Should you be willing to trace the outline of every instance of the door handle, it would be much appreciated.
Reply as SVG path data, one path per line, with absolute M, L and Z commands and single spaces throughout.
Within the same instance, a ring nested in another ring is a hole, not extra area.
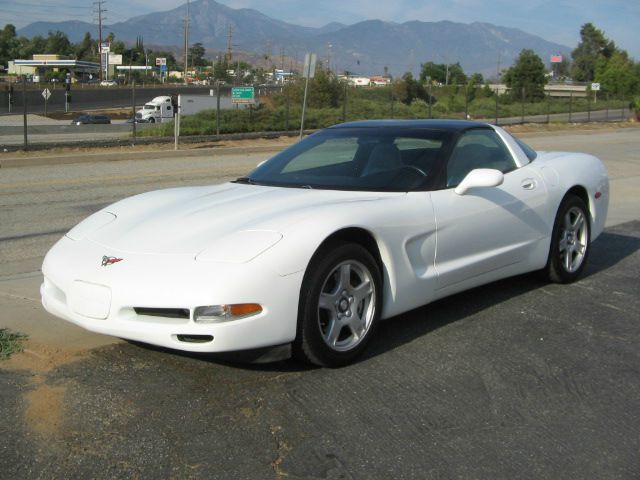
M 522 181 L 521 186 L 523 189 L 528 190 L 532 190 L 536 188 L 537 184 L 537 182 L 533 179 L 526 179 Z

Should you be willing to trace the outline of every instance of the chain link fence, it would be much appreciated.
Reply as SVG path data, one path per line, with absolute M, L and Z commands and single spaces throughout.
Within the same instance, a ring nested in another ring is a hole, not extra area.
M 423 119 L 434 118 L 479 120 L 502 125 L 567 122 L 571 123 L 624 121 L 633 116 L 631 99 L 602 92 L 585 91 L 542 95 L 533 100 L 508 90 L 498 92 L 488 85 L 480 86 L 458 85 L 424 87 L 420 94 L 410 91 L 401 82 L 381 87 L 356 87 L 335 81 L 313 81 L 310 86 L 305 122 L 305 129 L 313 130 L 343 122 L 373 119 Z M 180 136 L 207 136 L 267 132 L 292 133 L 299 130 L 302 110 L 302 88 L 298 82 L 285 86 L 254 85 L 257 103 L 251 106 L 230 104 L 232 85 L 213 85 L 199 88 L 175 86 L 168 86 L 163 89 L 138 87 L 135 97 L 130 87 L 105 90 L 101 89 L 72 91 L 74 111 L 80 111 L 85 104 L 95 111 L 126 107 L 131 114 L 154 96 L 184 93 L 203 95 L 219 95 L 224 99 L 222 108 L 208 110 L 180 118 Z M 16 85 L 12 94 L 12 114 L 27 112 L 38 114 L 44 113 L 44 102 L 39 90 L 23 90 L 23 85 Z M 129 132 L 140 137 L 172 137 L 174 133 L 174 121 L 138 127 L 135 133 L 135 123 L 127 130 L 123 124 L 119 129 L 111 127 L 121 137 Z M 56 90 L 49 101 L 49 112 L 54 111 L 63 93 Z M 0 92 L 0 101 L 6 105 L 0 112 L 6 114 L 9 103 L 8 92 Z M 107 132 L 109 126 L 97 127 Z

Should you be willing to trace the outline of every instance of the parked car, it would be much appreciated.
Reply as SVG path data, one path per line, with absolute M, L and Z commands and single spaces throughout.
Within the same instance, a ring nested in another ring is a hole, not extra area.
M 72 120 L 71 125 L 95 124 L 110 124 L 111 120 L 109 116 L 104 115 L 82 114 Z
M 603 230 L 610 201 L 607 170 L 596 156 L 578 153 L 535 151 L 499 127 L 477 122 L 433 120 L 399 121 L 356 121 L 321 130 L 264 162 L 249 174 L 227 184 L 165 189 L 131 197 L 108 206 L 81 222 L 54 245 L 43 261 L 42 305 L 52 314 L 99 333 L 186 351 L 217 352 L 254 349 L 290 344 L 296 357 L 321 366 L 336 367 L 352 362 L 364 349 L 381 321 L 452 294 L 524 272 L 542 271 L 551 282 L 565 283 L 577 280 L 585 268 L 593 242 Z

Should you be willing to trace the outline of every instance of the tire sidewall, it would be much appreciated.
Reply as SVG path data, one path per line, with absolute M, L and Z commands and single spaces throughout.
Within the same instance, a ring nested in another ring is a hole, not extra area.
M 550 280 L 559 283 L 569 283 L 578 279 L 581 275 L 587 263 L 591 247 L 591 218 L 590 213 L 586 205 L 582 199 L 574 195 L 567 195 L 561 203 L 555 220 L 552 234 L 550 250 L 547 266 L 547 273 Z M 579 208 L 582 212 L 585 218 L 585 222 L 587 233 L 586 249 L 584 257 L 580 266 L 575 272 L 568 272 L 561 263 L 560 258 L 559 243 L 561 233 L 564 227 L 564 218 L 568 211 L 575 207 Z
M 380 269 L 372 255 L 363 247 L 354 243 L 339 243 L 324 247 L 315 254 L 310 263 L 305 274 L 301 288 L 296 339 L 294 343 L 294 351 L 296 355 L 314 364 L 327 367 L 340 367 L 352 362 L 364 349 L 374 334 L 379 322 L 382 305 L 382 283 Z M 364 338 L 353 348 L 344 352 L 334 350 L 327 345 L 322 337 L 318 320 L 318 304 L 321 291 L 327 277 L 338 264 L 354 259 L 368 269 L 375 287 L 375 309 L 371 324 Z

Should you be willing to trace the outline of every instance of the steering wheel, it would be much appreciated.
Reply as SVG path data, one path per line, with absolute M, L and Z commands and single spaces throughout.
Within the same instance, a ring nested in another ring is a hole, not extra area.
M 414 165 L 405 165 L 399 168 L 396 177 L 400 174 L 401 174 L 403 170 L 406 170 L 415 172 L 421 176 L 423 177 L 427 177 L 427 173 L 426 173 L 421 169 L 418 167 Z
M 421 169 L 413 165 L 404 165 L 395 171 L 395 173 L 388 183 L 389 186 L 396 184 L 396 187 L 403 186 L 407 189 L 415 188 L 423 182 L 423 179 L 427 177 L 427 174 Z M 403 175 L 405 177 L 402 181 L 397 179 L 402 179 Z M 413 180 L 410 178 L 413 177 Z

